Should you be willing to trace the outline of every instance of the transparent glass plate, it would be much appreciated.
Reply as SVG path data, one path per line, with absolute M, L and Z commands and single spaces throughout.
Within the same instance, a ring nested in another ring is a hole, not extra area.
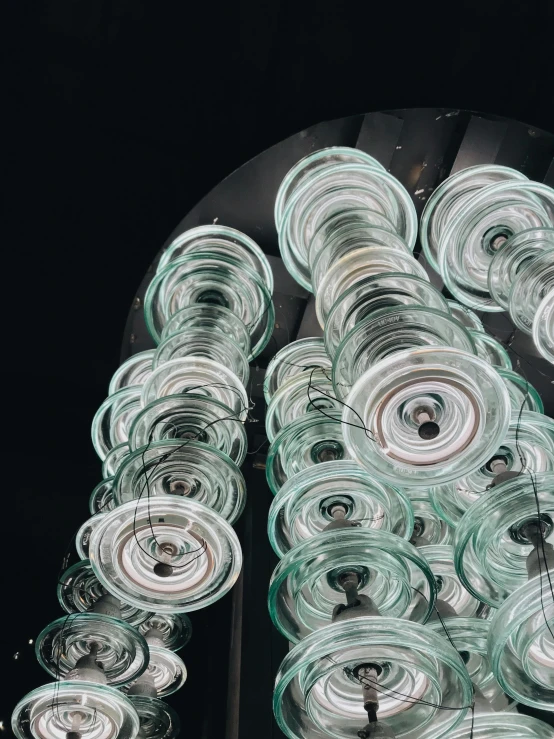
M 113 478 L 117 472 L 121 464 L 130 452 L 129 446 L 127 442 L 124 442 L 112 448 L 107 454 L 102 465 L 102 474 L 104 479 Z
M 542 357 L 554 365 L 554 289 L 552 289 L 543 298 L 536 312 L 533 324 L 533 340 Z
M 466 716 L 462 722 L 448 734 L 448 739 L 467 739 L 473 734 L 473 739 L 553 739 L 554 733 L 551 726 L 540 720 L 530 716 L 511 712 L 500 712 L 496 713 L 486 713 L 476 714 L 473 720 L 471 716 Z M 433 731 L 424 732 L 419 739 L 439 739 L 442 734 L 439 728 L 438 733 Z
M 189 617 L 185 614 L 149 614 L 145 620 L 139 626 L 139 630 L 141 634 L 146 635 L 151 628 L 160 633 L 165 647 L 173 651 L 178 651 L 182 648 L 190 641 L 192 634 L 192 625 Z
M 122 364 L 114 374 L 110 382 L 108 395 L 112 395 L 118 391 L 126 387 L 141 386 L 145 382 L 152 370 L 152 362 L 155 350 L 147 350 L 133 355 Z
M 294 376 L 299 375 L 316 367 L 325 368 L 330 375 L 331 365 L 331 360 L 326 351 L 322 338 L 310 337 L 291 342 L 276 353 L 269 363 L 265 375 L 263 388 L 265 400 L 268 405 L 277 390 L 287 381 Z
M 149 645 L 150 658 L 146 672 L 154 684 L 156 691 L 158 697 L 164 697 L 172 694 L 179 690 L 185 682 L 187 678 L 187 671 L 184 662 L 178 655 L 166 648 Z M 129 683 L 123 689 L 126 693 L 133 685 L 133 683 Z
M 135 417 L 140 410 L 141 386 L 125 387 L 108 396 L 96 413 L 93 420 L 91 432 L 93 446 L 100 459 L 104 460 L 109 452 L 117 445 L 127 442 L 129 429 Z
M 447 300 L 448 307 L 452 316 L 468 329 L 472 329 L 476 331 L 485 332 L 485 329 L 481 320 L 474 311 L 458 302 L 453 300 Z
M 478 356 L 493 366 L 512 370 L 512 363 L 509 355 L 507 351 L 495 338 L 483 331 L 479 331 L 472 329 L 469 332 L 475 344 Z
M 513 411 L 519 412 L 523 409 L 540 413 L 544 413 L 544 406 L 541 398 L 537 390 L 524 378 L 516 372 L 503 368 L 497 367 L 497 372 L 503 380 L 509 393 L 510 403 Z
M 176 739 L 180 732 L 180 720 L 178 714 L 167 704 L 163 701 L 156 698 L 139 695 L 131 695 L 129 698 L 138 714 L 140 722 L 140 735 L 141 739 Z
M 464 618 L 479 617 L 488 608 L 465 589 L 457 576 L 454 564 L 454 551 L 451 545 L 431 545 L 419 547 L 418 551 L 428 564 L 435 579 L 437 594 L 437 598 L 455 611 L 458 617 Z M 433 620 L 438 617 L 435 611 L 431 615 Z
M 446 521 L 441 519 L 431 503 L 427 491 L 421 488 L 404 488 L 403 492 L 409 500 L 412 507 L 414 518 L 414 524 L 413 533 L 410 542 L 418 547 L 433 545 L 441 545 L 452 544 L 454 539 L 454 529 L 449 526 Z
M 113 498 L 113 476 L 106 479 L 101 481 L 93 490 L 89 499 L 89 510 L 92 516 L 100 512 L 106 512 L 113 509 L 116 506 Z

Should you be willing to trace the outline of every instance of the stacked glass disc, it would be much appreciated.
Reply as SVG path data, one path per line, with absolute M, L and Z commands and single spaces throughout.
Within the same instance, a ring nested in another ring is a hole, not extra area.
M 546 185 L 530 181 L 522 174 L 509 168 L 493 165 L 483 165 L 462 170 L 445 180 L 430 197 L 422 217 L 421 228 L 421 242 L 428 262 L 440 274 L 451 293 L 465 306 L 487 312 L 508 311 L 516 328 L 532 336 L 537 350 L 547 361 L 554 362 L 554 190 Z
M 145 296 L 145 320 L 157 348 L 131 356 L 112 377 L 108 397 L 96 414 L 92 427 L 92 443 L 103 463 L 104 479 L 91 494 L 90 516 L 76 536 L 76 548 L 81 560 L 61 574 L 58 585 L 59 602 L 67 615 L 48 625 L 36 640 L 37 660 L 58 681 L 34 690 L 20 701 L 13 713 L 12 726 L 18 739 L 173 739 L 179 733 L 179 718 L 161 698 L 181 688 L 187 676 L 185 665 L 176 652 L 187 643 L 192 632 L 187 612 L 204 608 L 228 593 L 240 573 L 242 558 L 240 544 L 232 526 L 244 509 L 246 490 L 240 467 L 248 445 L 244 425 L 249 409 L 246 388 L 250 360 L 262 350 L 273 331 L 272 274 L 265 256 L 253 241 L 235 230 L 214 225 L 196 228 L 182 234 L 165 251 Z
M 266 474 L 275 497 L 268 517 L 269 538 L 280 560 L 270 582 L 269 607 L 274 624 L 292 644 L 275 680 L 274 711 L 279 726 L 288 737 L 449 737 L 463 725 L 470 708 L 477 729 L 484 711 L 511 712 L 497 726 L 517 728 L 519 717 L 510 715 L 525 691 L 515 688 L 510 664 L 500 667 L 511 647 L 497 646 L 510 628 L 510 640 L 519 627 L 503 609 L 490 619 L 500 600 L 481 584 L 491 577 L 500 578 L 504 597 L 509 591 L 506 569 L 512 585 L 522 578 L 498 564 L 507 538 L 498 518 L 472 512 L 509 484 L 515 484 L 521 496 L 532 471 L 548 473 L 552 469 L 551 422 L 543 416 L 539 396 L 512 370 L 506 350 L 485 332 L 472 309 L 446 300 L 430 283 L 427 274 L 412 254 L 417 232 L 416 214 L 406 190 L 371 157 L 354 149 L 334 148 L 318 151 L 301 160 L 286 176 L 277 195 L 275 217 L 283 260 L 296 281 L 312 292 L 325 339 L 302 339 L 282 350 L 268 367 L 264 388 L 268 405 L 266 424 L 270 445 Z M 548 551 L 551 531 L 528 511 L 525 521 L 516 522 L 504 556 L 513 556 L 515 570 L 531 556 L 530 536 Z M 538 665 L 553 655 L 543 627 L 538 638 L 519 636 L 520 669 L 535 683 L 553 678 L 554 670 Z M 456 529 L 468 532 L 467 541 L 481 536 L 473 550 L 462 544 Z M 482 539 L 496 556 L 493 564 L 480 557 Z M 472 552 L 460 566 L 461 548 Z M 513 451 L 524 446 L 524 459 Z

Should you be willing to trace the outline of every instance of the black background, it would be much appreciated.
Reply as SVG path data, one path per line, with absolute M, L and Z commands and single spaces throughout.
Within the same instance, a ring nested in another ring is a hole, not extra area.
M 3 421 L 2 602 L 0 719 L 7 726 L 16 699 L 49 679 L 36 664 L 29 641 L 60 612 L 55 593 L 56 574 L 70 536 L 88 514 L 88 495 L 100 478 L 100 465 L 90 444 L 90 423 L 117 365 L 127 312 L 146 269 L 171 230 L 202 196 L 232 170 L 267 147 L 316 122 L 374 110 L 434 106 L 462 108 L 507 116 L 554 133 L 552 38 L 554 12 L 539 3 L 498 2 L 455 4 L 343 3 L 259 2 L 253 3 L 147 3 L 142 0 L 53 0 L 33 7 L 13 4 L 4 8 L 3 165 L 4 182 L 2 312 L 3 345 L 1 417 Z M 183 654 L 192 675 L 174 701 L 188 734 L 196 736 L 209 706 L 213 737 L 226 735 L 222 694 L 226 689 L 226 654 L 218 655 L 215 625 L 227 630 L 228 605 L 194 618 L 194 647 Z M 262 473 L 254 473 L 250 485 L 261 485 Z M 253 715 L 271 709 L 253 704 Z M 258 644 L 260 661 L 267 660 L 262 643 Z M 260 735 L 253 719 L 249 736 Z

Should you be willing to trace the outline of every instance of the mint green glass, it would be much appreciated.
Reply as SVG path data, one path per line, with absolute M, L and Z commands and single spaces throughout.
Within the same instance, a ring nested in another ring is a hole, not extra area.
M 474 311 L 457 301 L 452 300 L 448 300 L 447 303 L 452 316 L 468 329 L 472 329 L 476 331 L 485 332 L 485 329 L 481 320 Z
M 426 626 L 395 618 L 367 617 L 335 623 L 310 634 L 295 646 L 284 659 L 277 675 L 273 699 L 274 714 L 280 729 L 290 739 L 330 736 L 336 739 L 357 739 L 358 733 L 368 721 L 364 709 L 360 682 L 356 679 L 354 670 L 361 665 L 369 663 L 380 665 L 382 671 L 379 677 L 379 718 L 395 736 L 418 739 L 426 728 L 432 726 L 437 735 L 447 736 L 464 718 L 472 702 L 472 684 L 462 659 L 445 638 L 435 633 Z M 406 702 L 398 693 L 415 697 L 418 701 Z M 453 707 L 460 710 L 440 710 L 437 706 Z
M 533 341 L 541 356 L 554 365 L 554 289 L 551 289 L 543 298 L 535 315 L 533 326 Z
M 450 545 L 430 545 L 418 547 L 419 553 L 427 562 L 435 579 L 437 598 L 455 611 L 458 617 L 465 618 L 480 617 L 486 608 L 483 603 L 471 595 L 462 585 L 456 573 L 454 565 L 454 548 Z M 434 619 L 437 613 L 432 613 Z
M 105 512 L 111 510 L 116 506 L 113 497 L 113 477 L 108 477 L 100 482 L 93 490 L 89 499 L 89 510 L 92 516 L 100 512 Z
M 141 695 L 132 695 L 128 697 L 139 716 L 141 739 L 176 739 L 180 732 L 180 720 L 178 714 L 166 703 L 160 699 Z
M 496 339 L 486 332 L 472 329 L 469 332 L 475 344 L 477 356 L 478 356 L 493 366 L 512 370 L 512 363 L 509 355 L 507 351 Z
M 291 342 L 276 353 L 269 363 L 266 371 L 263 388 L 265 400 L 268 405 L 277 390 L 289 379 L 304 372 L 310 372 L 315 366 L 327 370 L 330 377 L 331 360 L 327 353 L 322 338 L 310 337 Z
M 192 635 L 192 625 L 189 617 L 185 614 L 164 614 L 155 613 L 148 614 L 146 619 L 138 627 L 140 631 L 145 637 L 149 630 L 153 629 L 161 634 L 164 647 L 173 651 L 178 651 L 188 644 Z
M 426 490 L 422 488 L 404 488 L 403 491 L 410 502 L 412 507 L 414 518 L 414 525 L 412 538 L 410 540 L 415 546 L 442 545 L 453 543 L 454 535 L 454 529 L 440 517 L 433 506 Z
M 143 384 L 149 375 L 152 369 L 152 362 L 154 354 L 154 350 L 147 350 L 133 355 L 123 363 L 113 375 L 109 387 L 109 395 L 113 394 L 125 387 L 139 386 Z
M 115 446 L 109 450 L 102 464 L 102 473 L 103 479 L 113 478 L 124 460 L 130 453 L 129 445 L 126 441 Z
M 108 452 L 116 446 L 127 441 L 130 426 L 140 409 L 141 385 L 123 388 L 108 396 L 99 408 L 94 417 L 91 431 L 93 447 L 101 460 L 105 459 Z
M 378 482 L 354 462 L 345 460 L 327 462 L 307 468 L 292 476 L 276 494 L 268 515 L 268 533 L 271 545 L 278 556 L 282 557 L 292 548 L 301 542 L 318 534 L 334 520 L 331 512 L 333 504 L 340 504 L 345 510 L 345 518 L 358 527 L 369 528 L 391 533 L 406 539 L 411 536 L 413 528 L 413 517 L 412 506 L 402 492 Z
M 173 652 L 163 647 L 155 646 L 150 644 L 149 647 L 150 658 L 146 672 L 153 682 L 156 689 L 157 696 L 161 698 L 165 697 L 174 693 L 182 687 L 187 678 L 187 671 L 183 660 Z M 123 688 L 126 693 L 134 684 L 130 683 Z
M 541 398 L 537 390 L 524 378 L 516 372 L 504 368 L 496 367 L 498 373 L 503 380 L 508 391 L 512 410 L 518 412 L 522 409 L 532 411 L 539 413 L 544 413 L 544 406 Z

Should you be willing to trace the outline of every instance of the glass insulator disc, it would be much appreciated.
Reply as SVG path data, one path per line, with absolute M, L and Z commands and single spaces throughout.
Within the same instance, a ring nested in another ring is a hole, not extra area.
M 539 508 L 544 540 L 552 544 L 554 539 L 554 473 L 524 474 L 494 487 L 471 506 L 462 518 L 456 530 L 455 543 L 455 560 L 456 570 L 464 586 L 476 597 L 494 607 L 499 607 L 506 598 L 527 580 L 527 558 L 534 549 L 525 533 L 525 526 L 538 519 L 537 508 Z
M 345 400 L 355 382 L 363 373 L 382 359 L 386 358 L 399 351 L 432 346 L 448 346 L 473 354 L 477 353 L 475 344 L 468 331 L 447 313 L 420 306 L 394 306 L 380 309 L 358 323 L 346 336 L 338 348 L 333 361 L 333 385 L 338 398 Z
M 470 330 L 469 332 L 475 344 L 477 356 L 495 367 L 501 367 L 512 371 L 512 363 L 509 355 L 506 349 L 496 339 L 486 332 L 474 330 Z
M 198 502 L 173 496 L 156 496 L 149 500 L 131 501 L 106 514 L 100 526 L 94 531 L 90 546 L 91 565 L 100 582 L 121 600 L 137 607 L 163 613 L 181 613 L 200 609 L 216 601 L 229 591 L 238 577 L 242 563 L 242 555 L 238 538 L 229 524 L 220 516 L 209 508 Z
M 413 514 L 410 502 L 400 491 L 378 482 L 353 461 L 342 460 L 325 463 L 307 468 L 290 478 L 278 492 L 271 506 L 268 518 L 268 532 L 271 545 L 278 556 L 283 557 L 291 548 L 323 531 L 333 520 L 333 507 L 337 505 L 343 510 L 345 519 L 360 527 L 369 528 L 391 533 L 406 539 L 411 536 L 413 528 Z
M 551 289 L 542 300 L 537 310 L 533 323 L 533 341 L 541 356 L 554 365 L 554 289 Z
M 534 577 L 522 585 L 505 600 L 492 619 L 488 636 L 488 651 L 493 672 L 504 691 L 520 702 L 538 709 L 552 711 L 554 706 L 554 619 L 554 600 L 551 587 L 554 575 L 552 571 Z
M 183 308 L 198 304 L 219 305 L 228 309 L 238 317 L 247 328 L 251 342 L 251 356 L 257 356 L 267 344 L 274 328 L 274 309 L 271 295 L 258 275 L 244 262 L 236 259 L 204 254 L 181 256 L 158 272 L 148 287 L 145 298 L 145 318 L 147 327 L 153 339 L 159 343 L 164 327 L 171 317 Z
M 343 432 L 346 445 L 352 457 L 380 479 L 402 486 L 425 486 L 451 481 L 478 468 L 489 460 L 505 436 L 509 424 L 510 408 L 506 387 L 494 368 L 476 357 L 459 350 L 442 347 L 424 347 L 418 349 L 399 352 L 379 362 L 361 376 L 354 385 L 343 410 Z M 438 433 L 429 438 L 420 431 L 422 413 L 430 419 Z
M 263 388 L 265 400 L 268 405 L 276 391 L 292 377 L 310 371 L 316 366 L 327 370 L 330 377 L 331 360 L 325 349 L 322 338 L 310 337 L 291 342 L 276 353 L 269 363 L 266 371 Z
M 320 284 L 316 297 L 316 313 L 321 327 L 325 328 L 328 317 L 335 304 L 345 292 L 353 289 L 358 283 L 363 282 L 368 278 L 390 273 L 403 273 L 418 277 L 425 281 L 429 281 L 428 275 L 420 264 L 408 250 L 389 247 L 367 247 L 349 253 L 334 263 L 332 267 L 326 273 Z
M 487 648 L 487 639 L 490 627 L 490 621 L 477 618 L 456 617 L 443 619 L 444 625 L 437 621 L 429 624 L 430 628 L 444 636 L 446 632 L 463 659 L 473 684 L 477 687 L 494 711 L 510 711 L 515 709 L 516 703 L 504 693 L 493 674 L 489 663 Z M 476 713 L 480 710 L 476 704 Z
M 146 642 L 136 629 L 122 620 L 101 614 L 91 613 L 74 613 L 63 617 L 49 624 L 38 636 L 35 645 L 36 656 L 41 666 L 55 678 L 62 679 L 71 672 L 80 658 L 90 654 L 91 650 L 96 646 L 96 659 L 102 666 L 102 670 L 108 683 L 117 687 L 133 681 L 143 673 L 149 661 L 149 650 Z
M 338 410 L 325 413 L 309 413 L 286 425 L 273 440 L 269 448 L 266 463 L 266 475 L 268 483 L 273 493 L 277 494 L 286 481 L 301 471 L 316 465 L 349 458 L 343 439 L 341 414 Z
M 500 711 L 496 713 L 476 713 L 473 720 L 471 716 L 466 716 L 463 721 L 448 734 L 448 739 L 468 739 L 473 732 L 474 739 L 552 739 L 553 735 L 552 727 L 540 720 L 530 716 L 508 711 Z M 439 734 L 431 730 L 422 734 L 420 739 L 439 739 Z
M 94 416 L 91 432 L 93 446 L 101 461 L 105 459 L 109 451 L 118 445 L 127 441 L 129 429 L 135 417 L 140 410 L 141 387 L 136 386 L 121 389 L 106 398 Z
M 513 412 L 507 434 L 500 446 L 487 463 L 471 474 L 451 483 L 430 488 L 429 495 L 434 508 L 441 517 L 455 528 L 464 514 L 472 504 L 488 493 L 497 474 L 491 467 L 491 460 L 503 460 L 509 472 L 554 472 L 554 421 L 548 417 L 531 411 Z
M 130 695 L 128 697 L 137 712 L 140 722 L 140 735 L 141 739 L 176 739 L 180 732 L 180 719 L 176 712 L 166 703 L 160 699 L 141 695 Z
M 345 573 L 354 573 L 358 579 L 358 593 L 371 599 L 381 615 L 408 619 L 424 623 L 431 615 L 435 598 L 435 580 L 429 567 L 416 548 L 404 540 L 392 534 L 368 528 L 344 528 L 325 531 L 299 543 L 280 560 L 271 578 L 268 599 L 270 615 L 277 629 L 290 641 L 295 643 L 310 633 L 330 624 L 335 606 L 346 605 L 346 594 L 340 583 Z
M 516 372 L 503 368 L 497 367 L 497 372 L 503 380 L 508 391 L 512 410 L 519 413 L 521 409 L 540 413 L 544 413 L 544 406 L 541 398 L 537 390 L 524 378 Z
M 152 374 L 143 387 L 141 396 L 143 408 L 159 398 L 180 394 L 192 393 L 196 395 L 203 395 L 213 398 L 231 409 L 240 421 L 246 419 L 249 404 L 245 388 L 235 374 L 225 366 L 208 359 L 200 357 L 189 357 L 180 359 L 173 359 L 159 366 Z
M 291 650 L 282 662 L 277 676 L 273 699 L 274 712 L 278 725 L 289 739 L 302 739 L 307 736 L 322 737 L 329 736 L 335 739 L 354 739 L 367 722 L 367 715 L 364 710 L 361 685 L 355 670 L 365 664 L 377 664 L 381 669 L 377 686 L 379 701 L 378 718 L 398 737 L 419 738 L 426 727 L 432 725 L 439 735 L 447 735 L 464 717 L 472 702 L 472 684 L 462 659 L 448 641 L 425 626 L 400 619 L 379 617 L 365 617 L 335 623 L 308 635 Z M 440 710 L 436 706 L 447 706 L 461 710 Z M 405 694 L 419 700 L 410 702 L 404 701 Z
M 84 522 L 79 529 L 75 537 L 75 545 L 77 553 L 81 560 L 87 560 L 89 555 L 89 549 L 91 536 L 93 531 L 100 523 L 102 519 L 107 513 L 107 511 L 101 513 L 95 514 Z
M 154 683 L 158 697 L 165 697 L 179 690 L 185 682 L 187 678 L 187 671 L 183 660 L 173 652 L 166 648 L 149 645 L 150 658 L 147 669 L 148 675 Z M 126 693 L 132 687 L 133 683 L 129 683 L 123 688 Z
M 68 732 L 75 731 L 77 726 L 82 739 L 134 739 L 139 729 L 139 717 L 131 701 L 118 690 L 104 685 L 80 681 L 62 681 L 48 684 L 35 689 L 19 701 L 12 714 L 12 729 L 17 739 L 66 739 Z
M 456 573 L 454 562 L 454 551 L 451 545 L 431 545 L 429 546 L 422 546 L 417 549 L 427 562 L 435 579 L 437 591 L 437 598 L 455 611 L 458 617 L 468 618 L 481 616 L 484 611 L 488 610 L 486 606 L 468 592 L 461 583 Z M 435 611 L 430 615 L 433 620 L 438 617 Z
M 109 387 L 109 396 L 126 387 L 141 386 L 146 380 L 152 370 L 152 362 L 155 350 L 147 350 L 134 354 L 125 361 L 121 365 L 112 377 Z
M 421 217 L 419 234 L 425 257 L 433 269 L 438 272 L 438 254 L 442 237 L 449 223 L 466 205 L 473 195 L 484 187 L 498 182 L 513 181 L 525 181 L 529 178 L 519 172 L 507 167 L 492 165 L 477 165 L 459 171 L 445 180 L 434 190 L 426 204 Z
M 130 452 L 129 446 L 127 442 L 124 442 L 112 448 L 107 454 L 102 465 L 102 474 L 104 479 L 113 478 L 117 472 L 121 464 Z
M 374 311 L 393 305 L 419 305 L 448 313 L 448 305 L 443 295 L 428 281 L 414 275 L 398 272 L 389 272 L 366 277 L 357 282 L 339 296 L 333 306 L 326 320 L 324 338 L 325 346 L 329 356 L 334 357 L 339 346 L 345 337 L 359 322 L 372 315 Z
M 161 398 L 150 403 L 139 412 L 132 425 L 129 434 L 129 444 L 131 452 L 158 441 L 177 440 L 202 442 L 224 453 L 240 466 L 244 460 L 247 450 L 247 438 L 244 425 L 230 408 L 209 396 L 186 393 Z
M 57 588 L 58 602 L 67 613 L 74 613 L 90 611 L 98 599 L 107 593 L 106 589 L 101 585 L 93 571 L 88 560 L 82 560 L 69 568 L 61 575 Z M 153 614 L 125 603 L 120 603 L 121 613 L 121 618 L 132 626 L 137 627 Z
M 101 481 L 93 490 L 89 499 L 89 510 L 92 516 L 100 512 L 106 512 L 113 509 L 115 506 L 113 495 L 113 477 L 110 477 Z
M 485 329 L 481 320 L 474 311 L 458 302 L 453 300 L 448 300 L 447 303 L 452 316 L 468 329 L 470 329 L 481 332 L 485 332 Z
M 162 256 L 157 271 L 159 272 L 170 263 L 183 256 L 201 254 L 229 257 L 244 261 L 262 280 L 269 292 L 273 292 L 273 275 L 268 259 L 255 241 L 242 232 L 226 226 L 211 224 L 193 228 L 186 231 L 173 240 Z
M 554 223 L 554 190 L 543 184 L 527 181 L 515 183 L 510 181 L 484 187 L 467 201 L 445 229 L 440 241 L 438 257 L 439 271 L 447 287 L 456 299 L 470 307 L 489 312 L 498 312 L 503 310 L 490 293 L 488 283 L 488 274 L 493 258 L 499 249 L 513 235 L 530 228 L 551 227 Z
M 524 265 L 517 277 L 510 292 L 509 301 L 510 316 L 515 325 L 527 334 L 532 334 L 536 315 L 547 294 L 554 289 L 554 243 L 549 249 Z
M 224 454 L 202 442 L 173 439 L 153 443 L 130 454 L 121 467 L 114 481 L 114 496 L 118 505 L 134 500 L 151 500 L 159 496 L 170 496 L 175 499 L 184 498 L 205 504 L 228 521 L 233 522 L 240 516 L 246 502 L 246 485 L 240 469 Z
M 192 625 L 189 617 L 185 614 L 148 614 L 146 619 L 139 626 L 139 632 L 145 636 L 150 629 L 154 629 L 162 635 L 162 639 L 165 647 L 173 651 L 178 651 L 182 648 L 190 641 L 192 634 Z
M 413 533 L 410 542 L 418 547 L 433 545 L 444 545 L 453 543 L 454 535 L 454 530 L 446 521 L 441 519 L 431 502 L 428 493 L 421 488 L 406 488 L 402 490 L 410 502 L 412 507 L 414 518 L 414 524 Z
M 315 368 L 289 378 L 275 393 L 267 409 L 266 418 L 266 431 L 269 441 L 273 442 L 281 430 L 296 419 L 309 413 L 317 413 L 322 419 L 341 409 L 341 404 L 335 397 L 331 379 L 326 369 L 320 368 Z

